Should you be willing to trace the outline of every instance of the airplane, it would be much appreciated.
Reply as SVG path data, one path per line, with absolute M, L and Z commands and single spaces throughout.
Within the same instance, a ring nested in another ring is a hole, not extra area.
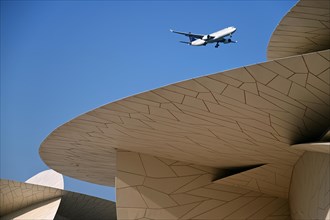
M 189 42 L 184 41 L 180 41 L 181 43 L 185 43 L 190 45 L 193 46 L 204 46 L 210 43 L 216 43 L 215 47 L 218 48 L 220 43 L 228 44 L 229 43 L 237 43 L 237 41 L 235 41 L 231 40 L 232 34 L 236 31 L 235 27 L 232 26 L 207 35 L 196 34 L 183 32 L 175 31 L 171 29 L 169 30 L 173 33 L 184 35 L 188 37 L 189 37 Z M 229 37 L 230 38 L 226 38 L 224 37 Z

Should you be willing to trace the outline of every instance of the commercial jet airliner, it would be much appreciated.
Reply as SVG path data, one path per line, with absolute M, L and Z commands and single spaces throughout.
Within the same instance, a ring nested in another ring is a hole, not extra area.
M 231 40 L 232 34 L 236 31 L 236 27 L 228 27 L 226 28 L 218 31 L 207 35 L 196 34 L 183 32 L 173 31 L 175 30 L 170 30 L 171 32 L 184 35 L 188 37 L 189 37 L 189 42 L 184 41 L 180 41 L 181 43 L 185 43 L 190 45 L 193 46 L 200 46 L 204 45 L 204 46 L 210 43 L 216 43 L 215 47 L 218 48 L 220 43 L 226 44 L 231 43 L 237 43 L 237 41 L 235 41 Z M 229 37 L 230 38 L 226 38 L 224 37 Z

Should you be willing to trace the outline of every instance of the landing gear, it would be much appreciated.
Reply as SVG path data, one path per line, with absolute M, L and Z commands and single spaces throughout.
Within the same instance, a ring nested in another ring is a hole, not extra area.
M 219 42 L 217 42 L 215 46 L 215 48 L 218 48 L 219 46 Z

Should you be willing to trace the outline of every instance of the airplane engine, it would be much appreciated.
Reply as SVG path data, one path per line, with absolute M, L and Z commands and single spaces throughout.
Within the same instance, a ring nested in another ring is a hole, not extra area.
M 209 35 L 204 35 L 202 39 L 203 40 L 207 40 L 211 38 L 211 36 Z
M 225 44 L 231 43 L 234 42 L 230 39 L 226 39 L 222 42 Z

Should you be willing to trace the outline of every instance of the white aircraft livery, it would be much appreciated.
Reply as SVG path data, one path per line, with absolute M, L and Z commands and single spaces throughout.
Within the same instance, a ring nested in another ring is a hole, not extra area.
M 236 27 L 228 27 L 226 28 L 218 31 L 207 35 L 198 34 L 194 34 L 190 32 L 188 33 L 175 31 L 171 29 L 170 31 L 174 33 L 181 34 L 186 36 L 189 37 L 189 42 L 181 41 L 179 42 L 188 44 L 192 46 L 204 46 L 210 43 L 216 43 L 215 47 L 218 48 L 220 43 L 228 44 L 229 43 L 237 43 L 237 41 L 235 41 L 231 40 L 232 34 L 236 31 Z M 226 38 L 224 37 L 229 37 L 230 38 Z

